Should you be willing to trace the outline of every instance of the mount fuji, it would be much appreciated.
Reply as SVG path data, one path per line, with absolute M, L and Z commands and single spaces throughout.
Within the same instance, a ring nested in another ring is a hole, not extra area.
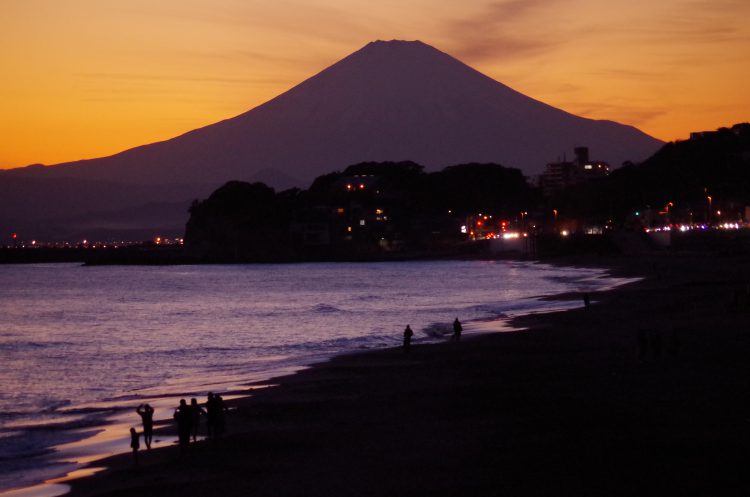
M 0 230 L 19 222 L 75 218 L 80 220 L 90 214 L 132 209 L 149 203 L 180 203 L 197 196 L 207 196 L 212 189 L 229 180 L 263 181 L 277 188 L 308 185 L 315 177 L 359 162 L 412 160 L 426 167 L 427 171 L 465 162 L 493 162 L 521 169 L 527 176 L 541 172 L 545 164 L 580 145 L 588 146 L 595 157 L 616 165 L 626 160 L 643 161 L 663 143 L 631 126 L 579 117 L 524 95 L 420 41 L 374 41 L 279 96 L 243 114 L 161 142 L 144 145 L 107 157 L 48 166 L 30 166 L 0 173 Z M 30 194 L 37 199 L 33 208 L 28 208 Z M 90 215 L 86 225 L 98 225 Z

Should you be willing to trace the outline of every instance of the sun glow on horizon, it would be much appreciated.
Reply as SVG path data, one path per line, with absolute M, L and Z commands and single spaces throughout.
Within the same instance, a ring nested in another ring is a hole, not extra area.
M 664 141 L 687 138 L 691 131 L 708 130 L 749 120 L 750 29 L 744 21 L 750 16 L 750 3 L 734 0 L 699 1 L 667 0 L 658 3 L 635 0 L 625 5 L 603 4 L 592 0 L 510 1 L 477 1 L 466 7 L 444 0 L 401 2 L 386 0 L 375 5 L 358 0 L 281 1 L 269 5 L 235 0 L 145 1 L 115 2 L 88 0 L 25 0 L 0 5 L 0 36 L 3 76 L 0 80 L 0 169 L 38 163 L 50 164 L 109 155 L 137 146 L 162 140 L 241 114 L 281 93 L 375 39 L 418 39 L 450 54 L 491 77 L 531 97 L 585 118 L 608 119 L 632 125 Z

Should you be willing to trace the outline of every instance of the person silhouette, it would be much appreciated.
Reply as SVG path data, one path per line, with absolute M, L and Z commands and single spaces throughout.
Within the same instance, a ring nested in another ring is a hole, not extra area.
M 134 467 L 138 468 L 139 464 L 138 455 L 138 451 L 140 447 L 139 439 L 139 435 L 134 427 L 131 427 L 130 430 L 131 441 L 130 442 L 130 446 L 132 450 L 134 459 Z
M 583 298 L 584 305 L 586 310 L 589 310 L 590 306 L 590 297 L 588 293 L 584 293 Z
M 403 333 L 403 349 L 405 353 L 408 353 L 410 349 L 411 344 L 411 340 L 414 334 L 412 330 L 409 325 L 407 325 Z
M 148 404 L 140 404 L 136 410 L 142 420 L 143 430 L 143 437 L 147 450 L 150 450 L 153 436 L 153 419 L 154 409 Z
M 216 414 L 215 422 L 215 426 L 214 430 L 216 438 L 221 438 L 225 432 L 226 426 L 226 417 L 227 407 L 221 395 L 219 394 L 214 394 L 214 399 Z
M 207 419 L 206 424 L 207 432 L 207 436 L 209 440 L 216 438 L 216 420 L 217 418 L 216 407 L 217 409 L 215 395 L 211 392 L 207 393 L 206 409 L 206 413 Z
M 196 398 L 192 398 L 190 403 L 191 425 L 191 431 L 193 443 L 197 441 L 197 435 L 199 430 L 200 420 L 200 414 L 206 415 L 206 411 L 202 407 L 198 405 Z
M 453 323 L 453 335 L 452 339 L 455 341 L 459 341 L 461 337 L 462 329 L 463 329 L 461 324 L 457 317 L 456 318 Z
M 174 418 L 177 423 L 178 439 L 181 450 L 184 450 L 189 443 L 190 439 L 192 424 L 192 415 L 190 407 L 186 403 L 185 399 L 181 399 L 179 406 L 175 409 Z

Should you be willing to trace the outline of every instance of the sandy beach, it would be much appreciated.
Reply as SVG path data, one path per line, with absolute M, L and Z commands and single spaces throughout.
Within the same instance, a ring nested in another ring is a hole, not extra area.
M 740 257 L 679 255 L 642 258 L 568 259 L 558 263 L 608 266 L 616 275 L 645 277 L 643 281 L 591 296 L 591 308 L 519 317 L 512 323 L 525 331 L 484 335 L 452 343 L 414 346 L 407 356 L 399 348 L 342 356 L 290 376 L 274 379 L 275 386 L 254 391 L 251 397 L 231 401 L 227 435 L 223 440 L 198 442 L 182 457 L 175 446 L 141 452 L 141 468 L 133 469 L 130 453 L 95 462 L 109 469 L 72 482 L 71 497 L 204 495 L 298 496 L 617 495 L 748 495 L 750 480 L 745 460 L 750 440 L 750 361 L 750 309 L 745 300 L 750 274 L 750 262 Z M 173 437 L 166 427 L 157 437 Z

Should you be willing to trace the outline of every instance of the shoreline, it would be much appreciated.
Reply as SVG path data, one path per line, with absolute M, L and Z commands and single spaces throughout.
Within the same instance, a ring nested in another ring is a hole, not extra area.
M 130 453 L 125 448 L 129 442 L 128 428 L 132 425 L 139 429 L 140 423 L 133 419 L 133 406 L 104 402 L 100 407 L 110 409 L 117 407 L 116 413 L 108 415 L 104 424 L 78 429 L 94 433 L 53 447 L 57 452 L 52 461 L 57 464 L 66 464 L 74 467 L 68 473 L 50 478 L 40 483 L 0 490 L 0 497 L 55 497 L 69 493 L 69 483 L 109 469 L 98 463 Z M 337 357 L 374 352 L 385 349 L 347 351 L 294 366 L 275 367 L 276 373 L 260 375 L 261 379 L 237 379 L 223 387 L 213 383 L 200 390 L 212 390 L 220 392 L 228 404 L 253 396 L 257 390 L 276 386 L 272 381 L 293 376 L 302 371 L 324 364 Z M 182 393 L 183 388 L 178 391 L 157 396 L 140 398 L 138 402 L 147 401 L 163 415 L 155 418 L 154 450 L 172 447 L 176 434 L 171 426 L 171 417 L 165 417 L 164 413 L 174 408 L 179 397 L 190 397 L 192 394 Z M 498 317 L 474 319 L 466 322 L 463 337 L 469 340 L 488 333 L 505 333 L 523 330 L 510 324 L 514 317 L 509 314 Z M 562 311 L 568 309 L 567 298 L 558 298 L 554 295 L 529 298 L 541 301 L 560 301 L 561 306 L 519 311 L 513 315 L 528 315 Z M 448 341 L 447 335 L 435 335 L 423 330 L 426 334 L 417 341 L 415 347 Z M 206 440 L 204 434 L 199 434 L 198 442 Z M 157 436 L 166 432 L 166 436 Z
M 123 403 L 113 400 L 80 405 L 74 409 L 103 410 L 107 418 L 99 424 L 87 424 L 85 430 L 86 434 L 83 439 L 66 442 L 52 446 L 57 452 L 46 458 L 53 465 L 31 472 L 36 467 L 26 462 L 29 476 L 43 475 L 50 481 L 67 481 L 69 477 L 57 477 L 56 473 L 63 475 L 63 471 L 55 471 L 55 465 L 67 471 L 76 468 L 81 461 L 87 462 L 100 459 L 114 453 L 121 453 L 128 447 L 127 428 L 138 424 L 131 417 L 136 404 L 129 404 L 146 401 L 158 408 L 156 419 L 171 420 L 171 410 L 177 402 L 178 397 L 198 397 L 202 400 L 208 390 L 226 392 L 226 385 L 217 385 L 207 376 L 205 388 L 194 385 L 192 390 L 185 390 L 186 381 L 178 380 L 176 384 L 177 390 L 166 388 L 165 384 L 137 390 L 137 396 L 123 396 Z M 550 307 L 569 306 L 571 302 L 554 303 L 533 297 L 533 292 L 525 299 L 494 311 L 500 319 L 487 317 L 466 321 L 468 333 L 506 331 L 506 316 L 501 312 L 509 312 L 513 315 L 527 312 L 531 309 L 546 308 L 534 312 L 548 312 Z M 600 270 L 582 274 L 574 269 L 560 271 L 551 270 L 559 274 L 558 278 L 567 282 L 564 286 L 574 289 L 580 285 L 599 287 L 603 285 L 602 281 L 610 282 Z M 276 367 L 274 371 L 266 370 L 262 373 L 240 376 L 236 374 L 230 379 L 233 390 L 242 390 L 250 378 L 263 380 L 280 375 Z M 440 321 L 423 328 L 424 334 L 415 343 L 445 340 L 446 327 L 437 324 L 445 324 Z M 326 360 L 332 355 L 316 356 L 294 362 L 293 370 L 309 367 L 313 363 Z M 0 495 L 27 490 L 34 484 L 32 479 L 27 484 L 5 489 Z M 538 271 L 549 271 L 551 266 L 542 263 Z M 518 262 L 523 267 L 537 265 L 526 261 Z M 82 430 L 76 429 L 70 436 L 77 437 Z M 391 342 L 395 344 L 401 341 L 396 335 Z M 227 381 L 224 375 L 220 375 L 223 383 Z M 335 354 L 348 353 L 344 350 Z M 27 495 L 40 495 L 33 492 Z M 160 398 L 163 405 L 158 406 Z M 251 392 L 242 392 L 246 395 Z
M 93 476 L 73 481 L 71 496 L 130 495 L 136 491 L 164 495 L 195 495 L 207 491 L 207 480 L 228 495 L 252 493 L 259 495 L 324 495 L 347 495 L 368 489 L 367 495 L 385 495 L 395 490 L 392 483 L 373 481 L 373 475 L 349 461 L 374 461 L 370 452 L 389 455 L 397 460 L 432 459 L 433 452 L 450 457 L 451 452 L 435 446 L 433 432 L 421 428 L 404 438 L 415 438 L 423 443 L 404 447 L 381 434 L 398 438 L 401 418 L 390 415 L 366 420 L 371 430 L 358 429 L 349 417 L 362 420 L 363 404 L 380 411 L 385 404 L 400 412 L 420 415 L 403 426 L 424 422 L 423 413 L 443 413 L 443 417 L 425 422 L 450 439 L 454 450 L 466 457 L 454 462 L 437 460 L 435 468 L 417 470 L 421 477 L 437 478 L 440 484 L 423 489 L 428 493 L 451 496 L 452 483 L 441 475 L 446 471 L 465 470 L 477 477 L 473 488 L 484 490 L 504 484 L 515 492 L 525 489 L 517 482 L 509 487 L 489 470 L 489 461 L 511 464 L 510 448 L 528 450 L 527 441 L 545 447 L 523 417 L 530 414 L 528 403 L 549 406 L 550 383 L 559 383 L 569 394 L 595 409 L 598 396 L 615 405 L 624 400 L 616 395 L 603 395 L 601 383 L 621 389 L 646 381 L 659 382 L 658 374 L 686 374 L 686 354 L 692 363 L 706 365 L 695 353 L 696 322 L 688 323 L 682 353 L 677 360 L 635 362 L 635 331 L 603 337 L 591 333 L 592 328 L 614 320 L 621 331 L 628 321 L 622 302 L 644 306 L 643 294 L 661 295 L 666 290 L 704 289 L 701 285 L 686 285 L 685 260 L 672 261 L 657 257 L 657 262 L 621 258 L 608 261 L 611 275 L 632 276 L 657 269 L 649 278 L 596 295 L 590 312 L 581 309 L 515 317 L 512 325 L 526 327 L 524 332 L 477 336 L 459 344 L 417 345 L 408 359 L 397 348 L 342 355 L 298 373 L 270 380 L 279 385 L 233 403 L 239 408 L 230 419 L 230 436 L 219 444 L 198 443 L 187 461 L 180 461 L 173 446 L 141 454 L 143 466 L 138 472 L 129 469 L 130 453 L 101 460 L 109 469 Z M 341 488 L 328 479 L 319 492 L 293 486 L 287 476 L 333 475 L 324 461 L 348 467 L 359 479 Z M 721 287 L 742 280 L 732 262 L 724 273 L 703 267 L 691 280 L 714 282 Z M 581 454 L 580 442 L 570 439 L 573 430 L 550 427 L 550 420 L 544 419 L 547 449 L 561 449 L 560 438 L 567 441 Z M 396 471 L 395 481 L 416 492 L 414 477 L 375 457 L 376 469 Z M 653 313 L 649 319 L 667 326 L 684 326 L 685 319 L 674 320 L 674 297 L 666 303 L 669 312 Z M 488 392 L 497 393 L 479 378 L 492 378 L 491 386 L 508 388 L 503 397 L 521 406 L 516 413 L 503 402 L 488 399 Z M 566 405 L 565 414 L 558 423 L 577 425 L 573 414 L 591 416 L 579 407 Z M 642 410 L 651 411 L 642 401 L 656 399 L 655 385 L 646 383 L 647 396 L 631 394 Z M 610 435 L 610 443 L 623 444 L 622 436 L 612 437 L 604 420 L 594 424 L 600 435 Z M 451 402 L 439 398 L 444 395 L 473 407 L 467 412 L 457 412 Z M 476 456 L 485 452 L 486 437 L 500 444 L 489 447 L 494 454 L 488 461 Z M 325 434 L 336 451 L 311 439 L 310 433 Z M 639 435 L 631 420 L 615 412 L 618 423 Z M 652 423 L 645 423 L 646 442 L 659 438 Z M 595 395 L 578 383 L 581 375 L 595 387 Z M 613 490 L 597 475 L 591 485 Z M 565 382 L 550 372 L 576 373 Z M 499 354 L 509 364 L 495 365 L 491 353 Z M 203 477 L 185 473 L 185 468 L 201 468 Z M 412 400 L 424 407 L 441 407 L 445 409 L 413 409 Z M 539 393 L 530 394 L 519 386 L 540 388 Z M 355 450 L 353 440 L 362 441 L 366 450 Z M 639 479 L 637 471 L 626 479 L 633 485 Z M 550 454 L 533 453 L 549 464 Z M 455 390 L 465 390 L 466 398 L 455 398 Z M 579 481 L 577 491 L 594 488 Z M 503 382 L 489 372 L 503 372 Z M 584 368 L 574 358 L 588 359 Z M 693 318 L 707 316 L 693 309 Z M 577 481 L 568 477 L 562 480 L 571 485 Z M 525 378 L 516 368 L 532 374 Z M 360 480 L 372 484 L 358 488 Z M 746 262 L 741 273 L 749 275 Z M 544 364 L 541 371 L 529 367 Z M 647 472 L 648 481 L 658 476 Z M 602 378 L 590 373 L 604 371 Z M 518 474 L 532 475 L 527 468 Z M 585 436 L 588 444 L 598 445 Z M 380 483 L 382 492 L 372 485 Z M 403 380 L 413 374 L 417 379 Z M 566 267 L 571 261 L 560 261 Z

